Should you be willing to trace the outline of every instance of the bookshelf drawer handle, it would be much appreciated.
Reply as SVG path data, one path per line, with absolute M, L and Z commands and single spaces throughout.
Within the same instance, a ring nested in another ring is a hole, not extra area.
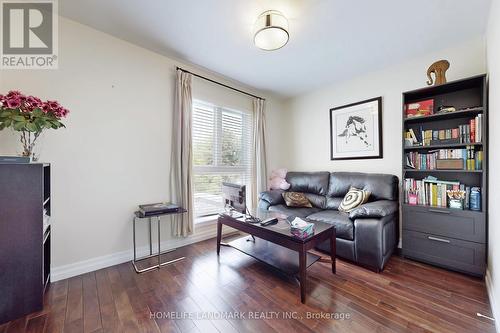
M 430 240 L 446 243 L 450 243 L 450 241 L 445 239 L 435 237 L 429 236 L 428 237 L 429 241 Z
M 442 210 L 432 209 L 427 210 L 430 212 L 436 213 L 447 214 L 451 214 L 451 212 L 450 211 Z

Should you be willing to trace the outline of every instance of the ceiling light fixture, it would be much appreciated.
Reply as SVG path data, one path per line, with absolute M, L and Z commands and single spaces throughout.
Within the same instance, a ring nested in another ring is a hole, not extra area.
M 257 47 L 263 50 L 270 51 L 281 48 L 286 45 L 289 39 L 288 26 L 288 21 L 284 15 L 280 12 L 275 10 L 269 10 L 261 14 L 257 19 L 254 26 L 254 42 Z

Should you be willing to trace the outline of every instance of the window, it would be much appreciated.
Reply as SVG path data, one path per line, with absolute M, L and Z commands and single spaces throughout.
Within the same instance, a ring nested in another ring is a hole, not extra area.
M 194 100 L 193 107 L 193 123 L 192 130 L 194 205 L 194 211 L 195 217 L 201 217 L 213 215 L 221 212 L 223 208 L 222 195 L 222 182 L 229 182 L 247 185 L 247 193 L 250 193 L 251 175 L 252 113 L 227 109 Z

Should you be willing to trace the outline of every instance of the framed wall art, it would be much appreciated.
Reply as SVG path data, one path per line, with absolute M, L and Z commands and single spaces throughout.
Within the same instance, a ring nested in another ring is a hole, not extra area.
M 375 98 L 330 109 L 330 128 L 331 160 L 359 159 L 382 158 L 383 154 L 382 131 L 382 97 Z

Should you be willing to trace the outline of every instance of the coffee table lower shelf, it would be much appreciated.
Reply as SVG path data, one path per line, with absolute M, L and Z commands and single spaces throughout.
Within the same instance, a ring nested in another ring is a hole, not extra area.
M 225 246 L 229 246 L 258 260 L 273 267 L 286 274 L 295 276 L 299 275 L 299 254 L 298 252 L 259 238 L 252 239 L 250 236 L 245 236 L 232 241 L 228 243 L 220 244 Z M 308 252 L 306 258 L 306 267 L 310 266 L 322 257 Z

